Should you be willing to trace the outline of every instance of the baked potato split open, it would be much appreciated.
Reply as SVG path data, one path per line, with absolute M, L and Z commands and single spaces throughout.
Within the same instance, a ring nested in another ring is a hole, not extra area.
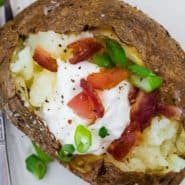
M 54 113 L 50 118 L 45 115 L 51 107 L 51 103 L 58 101 L 58 99 L 54 101 L 53 98 L 56 93 L 60 78 L 60 71 L 66 75 L 65 68 L 76 71 L 71 66 L 78 66 L 79 69 L 84 68 L 80 74 L 98 73 L 99 71 L 93 62 L 91 56 L 90 62 L 87 58 L 87 66 L 83 66 L 86 62 L 77 64 L 68 64 L 68 61 L 75 62 L 70 58 L 73 55 L 74 43 L 80 40 L 89 38 L 98 40 L 102 44 L 102 38 L 110 38 L 121 44 L 124 49 L 129 64 L 134 63 L 140 66 L 144 66 L 161 77 L 163 81 L 162 85 L 157 91 L 157 102 L 175 107 L 177 118 L 167 114 L 161 107 L 162 112 L 154 115 L 147 125 L 138 136 L 138 140 L 125 156 L 118 160 L 110 150 L 109 146 L 120 137 L 114 137 L 104 143 L 99 138 L 95 141 L 99 144 L 88 148 L 88 153 L 86 148 L 79 149 L 72 160 L 68 163 L 64 165 L 79 176 L 92 184 L 103 185 L 120 184 L 131 185 L 136 184 L 149 185 L 147 184 L 160 185 L 178 185 L 185 175 L 185 146 L 184 141 L 185 137 L 184 120 L 185 89 L 182 85 L 185 80 L 185 75 L 184 71 L 185 65 L 185 55 L 178 45 L 160 25 L 136 9 L 124 3 L 114 0 L 108 2 L 103 0 L 98 1 L 94 0 L 80 1 L 67 0 L 59 1 L 42 0 L 35 3 L 2 28 L 0 34 L 0 47 L 2 51 L 0 58 L 0 103 L 2 108 L 7 114 L 14 124 L 53 157 L 58 159 L 58 154 L 63 144 L 69 144 L 70 140 L 70 136 L 61 136 L 61 132 L 59 128 L 53 126 Z M 88 114 L 89 123 L 88 128 L 95 130 L 101 128 L 93 126 L 94 119 L 101 120 L 101 111 L 99 114 Z M 133 85 L 128 79 L 128 85 L 127 87 L 127 78 L 124 83 L 126 89 Z M 79 88 L 75 86 L 73 97 L 79 93 Z M 87 111 L 77 111 L 77 114 L 87 115 Z M 104 101 L 103 103 L 105 114 L 107 110 Z M 96 44 L 96 52 L 102 51 L 102 48 L 98 49 Z M 72 131 L 77 127 L 69 126 Z M 84 119 L 79 118 L 75 118 L 79 122 Z M 75 84 L 74 79 L 71 79 L 71 84 Z M 106 99 L 103 95 L 98 94 L 101 98 Z M 105 92 L 111 92 L 112 87 Z M 70 126 L 72 121 L 67 119 Z M 126 126 L 121 128 L 123 132 Z M 124 82 L 123 78 L 119 82 Z M 101 126 L 101 121 L 97 122 Z M 72 93 L 69 90 L 67 94 Z M 170 114 L 174 114 L 174 110 Z M 71 50 L 70 45 L 73 45 Z

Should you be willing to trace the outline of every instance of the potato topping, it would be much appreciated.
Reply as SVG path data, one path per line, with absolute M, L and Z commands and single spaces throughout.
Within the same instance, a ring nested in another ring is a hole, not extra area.
M 126 158 L 125 157 L 121 163 L 115 160 L 109 155 L 106 160 L 113 163 L 123 171 L 137 171 L 148 172 L 153 171 L 151 172 L 157 171 L 166 172 L 173 171 L 178 172 L 185 167 L 185 160 L 181 156 L 185 154 L 185 147 L 184 143 L 185 136 L 185 132 L 182 128 L 182 125 L 176 121 L 170 120 L 163 116 L 158 116 L 154 118 L 151 123 L 151 126 L 146 129 L 143 134 L 141 142 L 134 148 Z M 180 134 L 179 132 L 180 129 Z
M 35 107 L 41 107 L 43 103 L 53 95 L 53 93 L 56 81 L 56 77 L 55 73 L 50 72 L 46 70 L 45 70 L 35 75 L 33 83 L 31 87 L 30 96 L 30 103 Z
M 32 57 L 30 51 L 30 47 L 25 47 L 23 50 L 22 49 L 18 55 L 18 59 L 15 62 L 11 64 L 11 71 L 14 73 L 19 74 L 27 81 L 31 80 L 33 75 L 34 66 Z
M 66 72 L 67 68 L 65 62 L 60 66 L 60 62 L 69 60 L 72 51 L 66 51 L 66 48 L 69 42 L 71 43 L 82 38 L 89 38 L 93 37 L 93 33 L 85 32 L 82 34 L 75 35 L 60 34 L 50 31 L 48 32 L 39 32 L 38 34 L 30 35 L 24 43 L 24 48 L 19 51 L 16 58 L 12 60 L 11 68 L 12 74 L 15 80 L 16 89 L 27 107 L 42 109 L 45 104 L 49 105 L 48 101 L 54 97 L 52 97 L 56 90 L 57 74 L 43 68 L 36 63 L 33 59 L 33 55 L 35 50 L 38 46 L 43 48 L 46 51 L 50 53 L 52 58 L 57 62 L 57 65 L 61 67 L 62 74 L 67 79 L 69 75 L 73 76 L 72 71 L 70 74 Z M 181 157 L 185 155 L 185 147 L 184 143 L 185 139 L 185 131 L 180 123 L 171 119 L 158 115 L 152 119 L 151 124 L 141 135 L 141 140 L 129 153 L 121 162 L 114 159 L 108 153 L 105 157 L 105 160 L 112 163 L 124 171 L 154 172 L 157 171 L 166 172 L 173 171 L 178 172 L 185 167 L 185 160 Z M 134 48 L 129 46 L 123 45 L 128 59 L 142 66 L 143 62 L 140 57 L 138 51 Z M 102 120 L 111 128 L 107 127 L 110 137 L 116 123 L 120 121 L 120 116 L 117 119 L 113 124 L 107 124 L 108 121 L 116 117 L 117 113 L 120 115 L 120 107 L 117 106 L 113 112 L 115 116 L 108 115 L 106 119 Z M 104 100 L 111 100 L 111 106 L 114 106 L 118 104 L 118 100 L 114 98 L 113 94 L 107 90 L 107 96 L 104 97 Z M 82 67 L 79 63 L 78 71 L 80 76 L 82 72 L 86 73 L 89 69 L 82 69 Z M 122 88 L 115 89 L 115 92 L 119 91 L 122 92 L 124 88 L 129 88 L 128 83 Z M 61 97 L 61 103 L 63 106 L 65 98 L 71 94 L 66 92 L 65 97 Z M 94 74 L 98 73 L 94 65 L 96 65 L 87 63 L 92 66 Z M 73 118 L 70 118 L 70 125 L 69 120 L 67 125 L 73 127 Z M 121 113 L 125 114 L 127 107 L 123 111 L 123 106 L 121 106 Z M 76 92 L 76 86 L 70 90 L 72 93 Z M 110 107 L 105 107 L 105 111 L 111 111 Z M 138 114 L 138 118 L 142 119 L 141 114 Z M 73 78 L 71 84 L 76 84 Z M 94 124 L 91 129 L 97 129 Z M 116 78 L 116 85 L 120 80 Z M 88 78 L 92 81 L 92 75 Z M 61 78 L 59 84 L 62 84 Z M 63 88 L 62 91 L 65 91 L 66 89 Z M 49 109 L 46 105 L 47 110 L 46 113 Z M 51 120 L 53 120 L 53 115 L 52 115 Z M 101 126 L 101 121 L 98 126 Z M 116 40 L 118 38 L 112 37 Z M 105 84 L 100 83 L 101 86 Z M 142 107 L 138 107 L 139 110 Z M 118 97 L 119 100 L 120 95 Z

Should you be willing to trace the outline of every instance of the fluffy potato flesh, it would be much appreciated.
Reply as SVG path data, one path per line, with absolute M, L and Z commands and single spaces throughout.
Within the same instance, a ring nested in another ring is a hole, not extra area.
M 109 154 L 106 159 L 106 160 L 117 165 L 121 170 L 126 171 L 132 171 L 153 172 L 157 171 L 166 172 L 173 171 L 178 172 L 185 167 L 185 160 L 179 156 L 185 155 L 184 144 L 182 142 L 184 138 L 185 132 L 180 123 L 173 120 L 168 119 L 163 116 L 158 116 L 154 118 L 151 123 L 151 126 L 147 128 L 144 132 L 142 136 L 141 141 L 129 154 L 122 162 L 115 161 Z
M 31 80 L 34 73 L 33 74 L 34 65 L 30 50 L 30 47 L 25 47 L 24 49 L 19 52 L 18 57 L 16 61 L 16 62 L 11 64 L 11 71 L 16 74 L 18 74 L 24 78 L 24 80 L 28 81 Z
M 141 140 L 137 146 L 133 148 L 127 156 L 121 161 L 117 161 L 110 156 L 109 154 L 105 155 L 105 161 L 112 163 L 123 171 L 152 172 L 167 172 L 171 171 L 178 172 L 184 168 L 185 168 L 185 161 L 183 158 L 185 155 L 185 132 L 180 122 L 170 120 L 163 116 L 157 116 L 151 121 L 151 126 L 146 129 L 143 134 Z M 25 48 L 18 52 L 17 59 L 12 61 L 11 70 L 16 83 L 16 88 L 22 99 L 28 107 L 37 108 L 41 108 L 43 104 L 47 99 L 51 98 L 55 89 L 56 74 L 48 71 L 38 66 L 32 58 L 34 49 L 38 46 L 42 46 L 46 50 L 52 54 L 55 59 L 59 57 L 64 60 L 67 59 L 63 52 L 66 46 L 66 39 L 70 38 L 66 35 L 62 35 L 49 31 L 51 32 L 41 32 L 35 35 L 31 35 L 25 42 Z M 143 66 L 143 63 L 136 49 L 130 46 L 122 45 L 125 49 L 128 58 L 138 64 Z M 103 35 L 115 38 L 115 35 L 104 31 Z M 75 40 L 75 36 L 70 36 L 71 42 Z M 87 33 L 86 33 L 89 38 L 93 35 Z M 102 33 L 102 31 L 98 31 L 98 33 Z
M 10 67 L 12 72 L 13 72 L 13 76 L 15 76 L 15 80 L 17 92 L 20 94 L 23 101 L 27 103 L 24 104 L 28 106 L 38 107 L 41 107 L 44 102 L 51 96 L 54 90 L 55 86 L 56 78 L 56 74 L 43 69 L 40 67 L 33 61 L 30 47 L 25 47 L 24 49 L 20 51 L 18 55 L 17 60 L 12 63 Z M 28 91 L 29 88 L 29 93 Z
M 30 96 L 30 102 L 32 106 L 37 107 L 41 107 L 44 102 L 52 96 L 55 86 L 56 79 L 56 75 L 53 73 L 46 70 L 45 70 L 35 75 L 32 86 L 31 85 Z

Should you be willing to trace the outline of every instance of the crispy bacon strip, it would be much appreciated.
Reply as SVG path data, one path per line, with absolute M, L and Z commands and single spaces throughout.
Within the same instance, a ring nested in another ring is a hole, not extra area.
M 41 47 L 37 47 L 34 52 L 33 58 L 39 65 L 48 70 L 52 72 L 57 72 L 57 63 L 55 59 L 51 57 L 50 53 L 49 53 Z
M 68 48 L 72 49 L 73 55 L 73 57 L 69 59 L 69 60 L 71 64 L 75 64 L 88 59 L 97 52 L 101 50 L 102 49 L 102 45 L 98 42 L 97 41 L 95 38 L 84 38 L 86 39 L 82 39 L 72 43 L 68 45 Z
M 132 105 L 136 102 L 136 100 L 137 96 L 139 92 L 139 89 L 134 87 L 131 87 L 131 88 L 129 92 L 128 98 L 131 106 Z
M 140 129 L 141 133 L 144 129 L 148 127 L 152 118 L 153 117 L 154 117 L 157 112 L 157 92 L 155 91 L 149 94 L 147 94 L 145 93 L 140 91 L 136 99 L 136 103 L 132 106 L 131 111 L 131 122 L 136 122 L 138 123 L 140 127 Z
M 125 130 L 121 137 L 113 142 L 108 148 L 108 152 L 113 155 L 113 157 L 117 160 L 122 160 L 130 151 L 132 147 L 136 145 L 139 139 L 139 137 L 143 130 L 150 125 L 150 122 L 152 118 L 156 113 L 156 106 L 157 106 L 156 102 L 157 97 L 157 93 L 155 92 L 148 94 L 142 93 L 144 92 L 139 92 L 138 97 L 137 95 L 136 102 L 132 105 L 131 112 L 131 121 L 129 125 Z
M 132 125 L 132 124 L 128 126 L 125 131 L 120 138 L 116 140 L 109 146 L 108 151 L 116 160 L 122 160 L 130 151 L 133 146 L 135 146 L 139 139 L 140 133 L 140 131 L 136 129 L 133 130 Z
M 159 113 L 167 117 L 168 118 L 178 120 L 180 120 L 182 115 L 182 110 L 179 108 L 175 106 L 171 105 L 164 104 L 160 103 L 159 105 L 158 103 L 157 110 L 158 108 L 158 113 Z
M 93 86 L 93 88 L 102 90 L 106 89 L 110 89 L 117 85 L 118 84 L 122 81 L 128 78 L 129 75 L 127 71 L 121 68 L 113 68 L 111 69 L 104 69 L 97 73 L 93 73 L 91 74 L 87 77 L 87 81 Z
M 83 90 L 90 98 L 93 103 L 94 107 L 94 112 L 96 113 L 97 117 L 103 117 L 104 113 L 104 108 L 102 103 L 97 93 L 93 88 L 85 79 L 81 79 L 80 84 L 80 85 L 83 89 Z

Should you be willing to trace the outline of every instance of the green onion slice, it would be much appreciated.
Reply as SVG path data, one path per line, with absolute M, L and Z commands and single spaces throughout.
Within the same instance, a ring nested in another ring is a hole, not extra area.
M 153 75 L 155 76 L 149 76 L 144 78 L 137 75 L 131 75 L 130 80 L 131 83 L 137 87 L 148 93 L 153 91 L 158 88 L 162 85 L 162 80 L 159 76 Z
M 4 0 L 0 0 L 0 6 L 3 6 L 5 2 Z
M 101 138 L 106 138 L 104 137 L 109 136 L 109 134 L 107 128 L 103 126 L 103 128 L 102 126 L 99 130 L 99 133 L 98 133 Z
M 75 139 L 75 143 L 77 147 L 78 152 L 83 153 L 87 152 L 90 147 L 92 144 L 92 136 L 91 131 L 88 130 L 85 126 L 81 125 L 79 125 L 76 129 L 74 139 Z
M 38 179 L 42 179 L 45 175 L 47 170 L 46 164 L 37 156 L 34 154 L 31 155 L 26 159 L 25 164 L 26 162 L 26 167 L 28 170 L 29 171 L 35 175 Z
M 73 154 L 75 151 L 75 147 L 71 144 L 67 144 L 63 146 L 59 152 L 59 157 L 62 162 L 66 163 L 70 162 L 73 158 Z
M 145 67 L 137 65 L 138 64 L 133 64 L 129 66 L 128 69 L 134 74 L 138 75 L 142 77 L 155 76 L 155 74 L 150 70 Z
M 126 68 L 127 66 L 127 61 L 126 54 L 122 46 L 116 41 L 112 39 L 106 38 L 108 39 L 105 39 L 106 48 L 109 55 L 112 60 L 116 66 Z
M 111 60 L 111 59 L 108 54 L 96 54 L 93 59 L 95 64 L 96 64 L 101 67 L 109 68 L 114 66 L 114 65 Z
M 33 142 L 33 146 L 39 158 L 46 163 L 52 162 L 53 160 L 49 155 L 42 150 L 39 146 L 34 143 Z

